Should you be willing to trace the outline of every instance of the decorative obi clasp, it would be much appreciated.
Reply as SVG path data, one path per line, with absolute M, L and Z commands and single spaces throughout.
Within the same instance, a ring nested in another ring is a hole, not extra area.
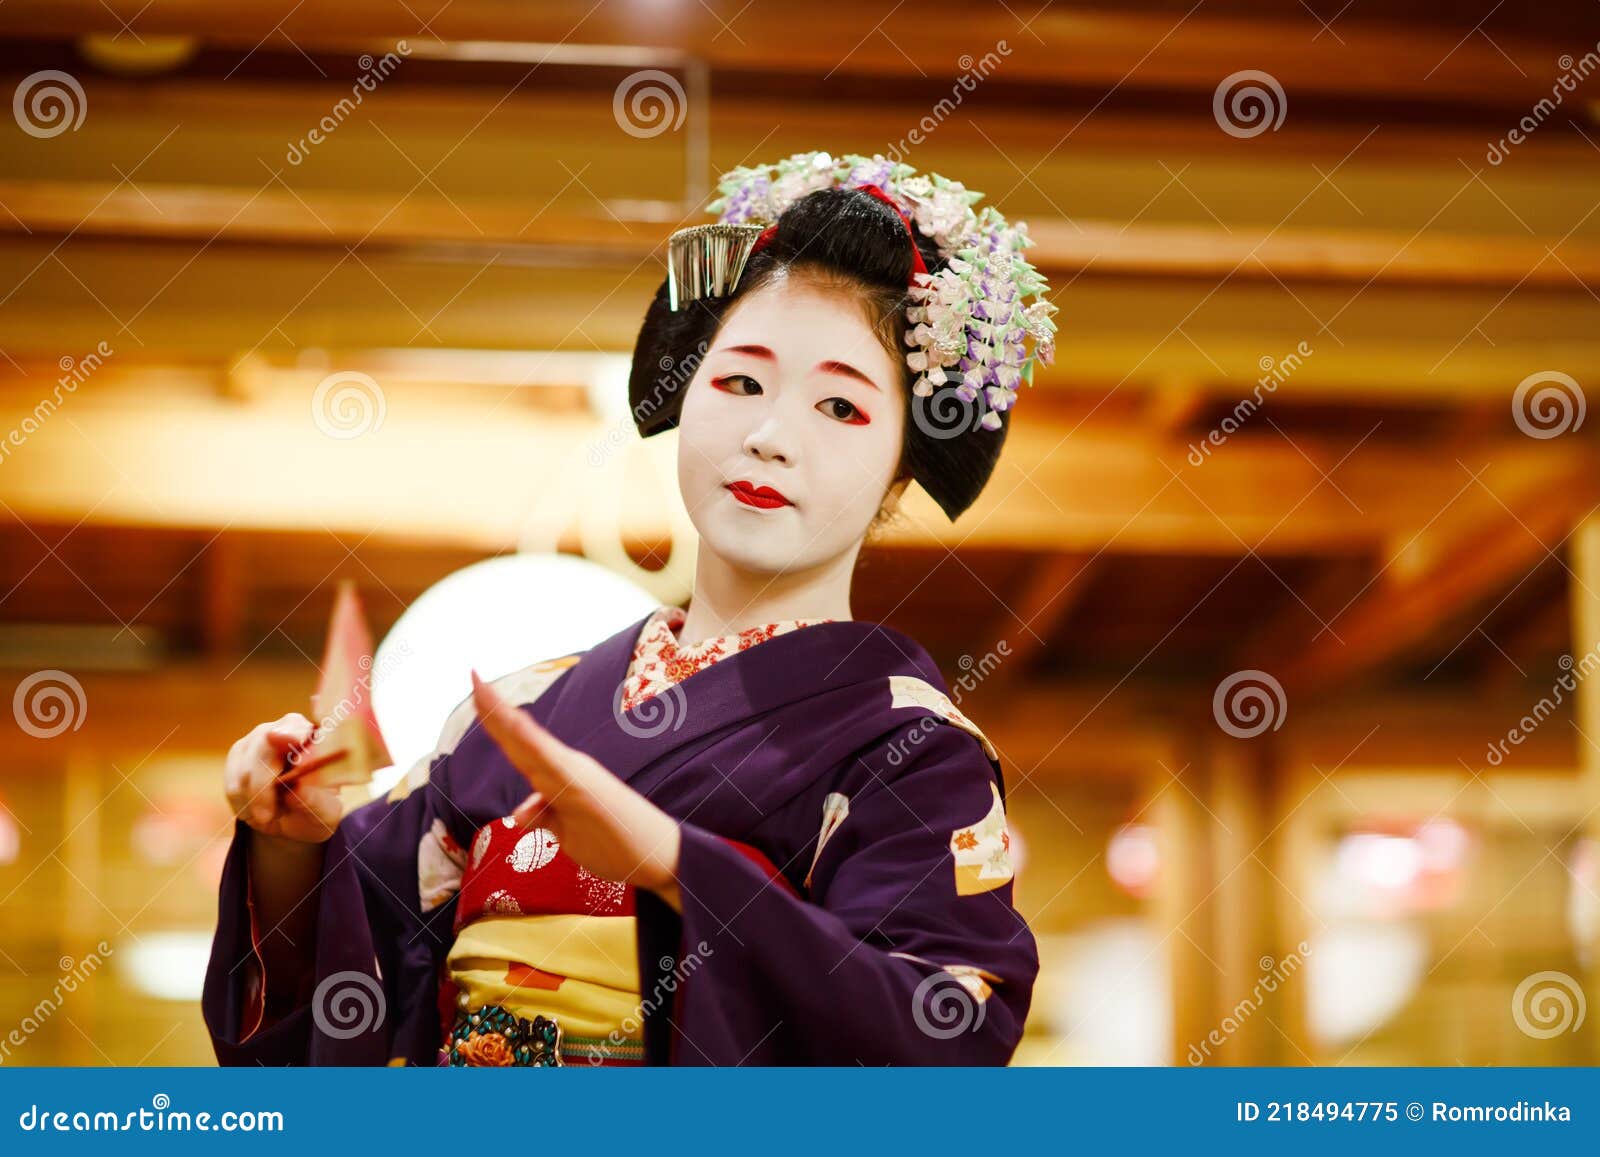
M 458 1009 L 448 1048 L 448 1065 L 457 1067 L 478 1066 L 562 1066 L 566 1063 L 561 1056 L 563 1029 L 556 1019 L 540 1014 L 530 1020 L 519 1016 L 500 1005 L 484 1005 L 472 1010 Z

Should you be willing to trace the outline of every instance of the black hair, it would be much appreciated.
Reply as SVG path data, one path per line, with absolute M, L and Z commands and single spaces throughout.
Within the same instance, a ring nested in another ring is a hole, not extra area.
M 828 188 L 803 196 L 780 215 L 774 237 L 749 259 L 735 291 L 728 296 L 686 302 L 678 312 L 670 309 L 668 285 L 664 280 L 648 309 L 635 346 L 630 377 L 630 405 L 641 436 L 647 437 L 678 424 L 684 392 L 734 303 L 789 271 L 856 296 L 871 317 L 880 340 L 901 372 L 907 411 L 897 479 L 911 477 L 929 493 L 952 522 L 971 505 L 990 478 L 1009 429 L 1009 410 L 997 412 L 1001 428 L 991 430 L 977 426 L 986 409 L 981 390 L 973 402 L 962 401 L 951 383 L 938 387 L 930 398 L 912 394 L 917 375 L 907 367 L 907 288 L 914 266 L 907 226 L 892 207 L 860 189 Z M 927 270 L 935 275 L 944 267 L 933 241 L 912 228 Z

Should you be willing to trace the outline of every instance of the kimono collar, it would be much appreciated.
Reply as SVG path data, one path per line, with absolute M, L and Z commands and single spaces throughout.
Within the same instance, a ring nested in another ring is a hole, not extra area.
M 593 646 L 546 694 L 525 709 L 567 743 L 589 753 L 626 782 L 646 766 L 689 744 L 796 702 L 857 685 L 888 688 L 887 677 L 898 674 L 925 680 L 942 690 L 945 684 L 935 662 L 915 640 L 882 624 L 852 619 L 820 623 L 783 633 L 726 660 L 714 663 L 631 709 L 623 710 L 622 701 L 634 646 L 656 611 Z
M 834 621 L 822 618 L 781 620 L 711 637 L 686 645 L 679 642 L 679 633 L 686 619 L 686 610 L 676 606 L 662 606 L 647 618 L 635 645 L 621 702 L 623 710 L 632 710 L 645 700 L 720 660 L 799 628 Z

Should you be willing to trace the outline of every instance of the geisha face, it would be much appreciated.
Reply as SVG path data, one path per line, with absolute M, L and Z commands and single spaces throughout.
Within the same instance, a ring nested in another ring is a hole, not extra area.
M 683 499 L 705 547 L 736 567 L 762 574 L 791 573 L 825 565 L 857 551 L 894 478 L 901 452 L 905 412 L 903 376 L 869 323 L 865 310 L 850 295 L 798 275 L 781 273 L 734 304 L 685 393 L 679 424 L 678 476 Z M 741 483 L 758 493 L 740 495 Z

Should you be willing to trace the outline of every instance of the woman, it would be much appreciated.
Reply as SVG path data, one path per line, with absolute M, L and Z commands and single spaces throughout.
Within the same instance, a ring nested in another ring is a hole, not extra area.
M 960 186 L 882 160 L 809 153 L 726 177 L 720 224 L 675 233 L 668 273 L 637 340 L 630 393 L 641 434 L 679 426 L 678 480 L 701 541 L 690 607 L 663 607 L 583 653 L 546 661 L 474 689 L 446 723 L 437 748 L 385 797 L 344 814 L 330 790 L 274 782 L 313 728 L 298 714 L 256 728 L 231 751 L 224 777 L 239 822 L 224 873 L 203 1012 L 223 1064 L 1005 1064 L 1019 1042 L 1038 967 L 1035 939 L 1014 908 L 1000 769 L 992 743 L 950 701 L 936 665 L 912 638 L 850 615 L 850 583 L 862 541 L 915 479 L 953 520 L 978 496 L 998 457 L 1013 397 L 1053 335 L 1043 283 L 1020 254 L 1028 239 Z

